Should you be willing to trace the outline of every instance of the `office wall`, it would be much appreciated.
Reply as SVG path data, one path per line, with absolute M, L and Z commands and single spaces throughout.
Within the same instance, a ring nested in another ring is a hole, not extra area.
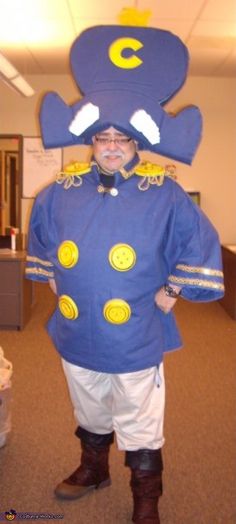
M 226 78 L 189 77 L 182 89 L 166 107 L 170 111 L 174 111 L 186 105 L 194 103 L 201 109 L 204 121 L 203 137 L 192 166 L 186 166 L 178 162 L 174 162 L 177 169 L 177 181 L 187 190 L 199 190 L 201 194 L 201 206 L 215 226 L 219 232 L 222 243 L 236 243 L 236 79 Z M 40 99 L 44 92 L 51 90 L 57 91 L 68 104 L 74 103 L 79 97 L 78 90 L 71 76 L 47 75 L 41 76 L 27 76 L 28 80 L 35 89 L 37 94 L 27 99 L 20 96 L 8 88 L 4 83 L 0 82 L 0 133 L 19 133 L 25 136 L 39 136 L 38 113 Z M 83 160 L 89 158 L 90 150 L 86 147 L 78 147 L 74 146 L 64 150 L 64 163 L 74 160 Z M 32 200 L 22 199 L 22 219 L 24 230 L 26 231 Z M 170 163 L 170 160 L 144 151 L 142 157 L 158 163 Z

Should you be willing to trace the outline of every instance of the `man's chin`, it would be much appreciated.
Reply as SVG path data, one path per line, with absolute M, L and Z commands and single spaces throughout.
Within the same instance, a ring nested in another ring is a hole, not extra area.
M 122 167 L 122 162 L 120 158 L 113 158 L 115 159 L 109 158 L 109 161 L 107 158 L 107 161 L 103 164 L 105 169 L 109 171 L 110 172 L 114 172 L 118 170 Z

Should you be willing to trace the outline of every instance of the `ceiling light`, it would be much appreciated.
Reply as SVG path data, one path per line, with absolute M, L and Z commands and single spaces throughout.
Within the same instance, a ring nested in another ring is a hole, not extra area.
M 11 83 L 23 94 L 27 97 L 32 96 L 34 93 L 34 91 L 30 85 L 26 81 L 22 76 L 19 75 L 17 76 L 11 80 Z
M 34 91 L 32 88 L 27 82 L 19 73 L 11 63 L 0 53 L 0 76 L 4 81 L 6 83 L 11 87 L 15 88 L 19 92 L 26 97 L 34 95 Z
M 0 53 L 0 71 L 3 75 L 4 76 L 9 79 L 19 74 L 18 73 L 18 72 L 10 62 Z

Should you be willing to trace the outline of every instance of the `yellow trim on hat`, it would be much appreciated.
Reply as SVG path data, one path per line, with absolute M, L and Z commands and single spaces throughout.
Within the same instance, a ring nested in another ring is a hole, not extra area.
M 133 51 L 137 51 L 143 47 L 143 43 L 138 40 L 134 38 L 127 37 L 123 37 L 116 40 L 111 44 L 109 48 L 108 53 L 110 59 L 113 64 L 120 68 L 127 69 L 132 69 L 140 66 L 143 61 L 139 57 L 134 54 L 128 57 L 124 57 L 122 53 L 126 49 L 132 49 Z

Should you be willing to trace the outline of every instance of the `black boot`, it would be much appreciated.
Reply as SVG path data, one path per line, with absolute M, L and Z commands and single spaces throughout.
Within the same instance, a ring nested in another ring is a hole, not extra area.
M 158 509 L 158 502 L 159 498 L 162 494 L 162 474 L 163 466 L 161 453 L 161 449 L 155 450 L 142 449 L 137 451 L 127 451 L 125 465 L 131 467 L 131 478 L 130 485 L 132 490 L 134 506 L 132 518 L 132 521 L 137 524 L 160 524 Z
M 111 483 L 109 472 L 108 458 L 110 446 L 114 439 L 113 432 L 108 434 L 101 435 L 92 433 L 80 427 L 76 431 L 76 436 L 80 438 L 82 451 L 81 458 L 81 464 L 71 475 L 56 486 L 55 491 L 56 496 L 60 498 L 72 500 L 83 496 L 90 491 L 94 489 L 100 489 L 109 486 Z

